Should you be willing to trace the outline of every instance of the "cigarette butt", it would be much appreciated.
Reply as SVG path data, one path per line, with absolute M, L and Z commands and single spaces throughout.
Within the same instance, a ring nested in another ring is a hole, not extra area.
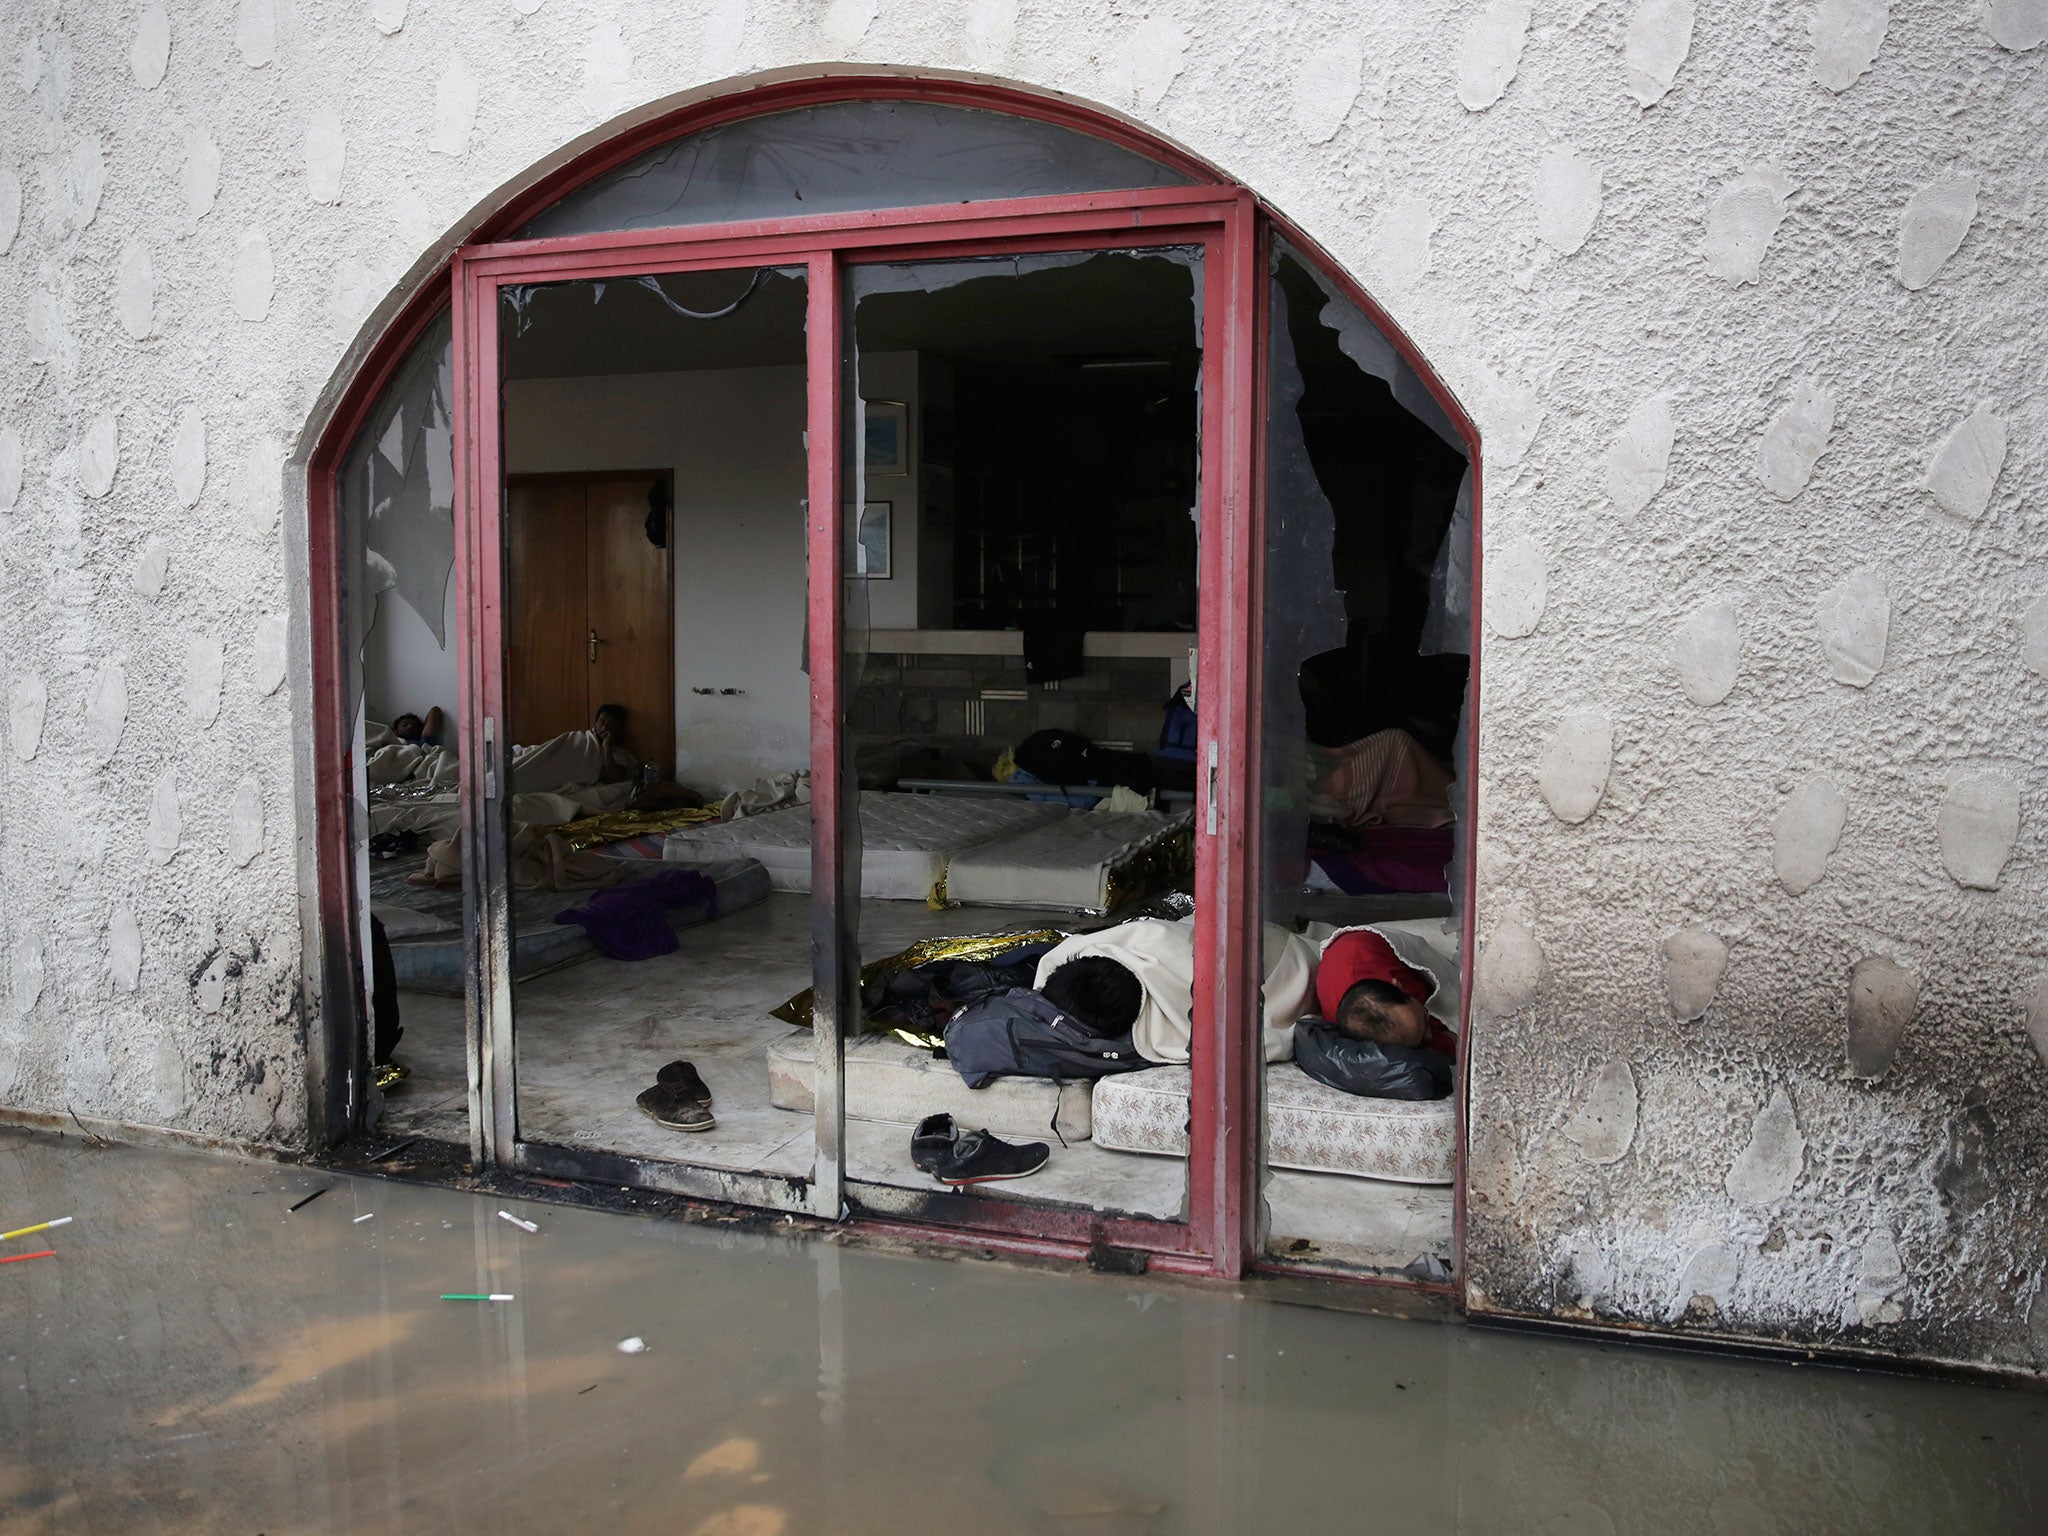
M 0 1258 L 0 1264 L 8 1264 L 47 1257 L 55 1256 L 56 1250 L 44 1250 L 44 1251 L 12 1256 L 5 1258 Z
M 74 1218 L 68 1216 L 6 1232 L 0 1234 L 0 1240 L 5 1240 L 24 1235 L 52 1229 L 71 1223 Z
M 372 1218 L 375 1212 L 365 1213 L 353 1219 L 351 1224 L 359 1224 Z
M 497 1215 L 502 1219 L 529 1233 L 537 1233 L 539 1229 L 537 1223 L 521 1219 L 504 1210 L 498 1210 Z

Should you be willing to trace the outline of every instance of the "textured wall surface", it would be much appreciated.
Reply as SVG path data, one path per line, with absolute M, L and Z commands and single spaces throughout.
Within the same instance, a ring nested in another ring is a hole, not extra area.
M 2048 4 L 2027 0 L 1912 6 L 1850 0 L 1697 7 L 1689 0 L 1422 0 L 1394 3 L 795 0 L 217 0 L 119 5 L 17 0 L 0 17 L 0 630 L 8 674 L 0 1102 L 288 1143 L 304 1135 L 297 794 L 290 748 L 307 643 L 293 593 L 309 434 L 399 296 L 485 208 L 612 122 L 746 74 L 846 63 L 979 72 L 1104 103 L 1205 156 L 1298 221 L 1391 309 L 1473 416 L 1484 440 L 1485 641 L 1470 1265 L 1476 1306 L 1863 1347 L 2039 1371 L 2048 1366 L 2048 1060 L 2048 400 L 2041 234 L 2048 191 Z

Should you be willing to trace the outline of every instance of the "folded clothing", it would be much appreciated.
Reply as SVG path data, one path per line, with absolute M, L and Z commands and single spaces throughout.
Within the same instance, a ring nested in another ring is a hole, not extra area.
M 635 961 L 674 952 L 680 944 L 664 910 L 669 906 L 694 902 L 705 902 L 715 918 L 718 898 L 716 884 L 710 877 L 696 870 L 672 870 L 621 886 L 597 891 L 581 906 L 557 912 L 555 923 L 581 925 L 596 948 L 616 959 Z

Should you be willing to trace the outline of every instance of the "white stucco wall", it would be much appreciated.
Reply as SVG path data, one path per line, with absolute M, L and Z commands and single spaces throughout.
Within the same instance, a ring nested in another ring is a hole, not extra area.
M 305 718 L 306 634 L 292 634 L 290 685 L 278 617 L 302 612 L 303 454 L 380 321 L 482 211 L 621 117 L 654 112 L 736 76 L 849 64 L 979 72 L 1104 103 L 1203 155 L 1298 222 L 1389 307 L 1474 417 L 1484 440 L 1485 643 L 1470 1267 L 1475 1305 L 1864 1347 L 2039 1371 L 2048 1360 L 2042 1168 L 2048 1165 L 2048 462 L 2041 235 L 2048 184 L 2044 0 L 1913 6 L 1854 0 L 1695 8 L 1688 0 L 1073 3 L 532 0 L 69 4 L 24 0 L 0 14 L 0 635 L 8 676 L 0 1102 L 289 1144 L 303 1135 L 299 818 L 289 743 Z

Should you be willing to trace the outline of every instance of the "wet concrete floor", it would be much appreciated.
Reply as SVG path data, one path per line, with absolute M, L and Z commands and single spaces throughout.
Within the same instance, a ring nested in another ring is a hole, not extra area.
M 0 1267 L 0 1531 L 30 1533 L 564 1532 L 731 1536 L 810 1532 L 1100 1533 L 1344 1532 L 1461 1533 L 2041 1532 L 2048 1529 L 2048 1394 L 1576 1342 L 1250 1301 L 1176 1285 L 845 1248 L 833 1241 L 538 1204 L 257 1162 L 0 1132 L 0 1229 L 67 1214 L 75 1224 L 0 1247 L 59 1256 Z M 441 1301 L 442 1292 L 510 1293 L 510 1302 Z

